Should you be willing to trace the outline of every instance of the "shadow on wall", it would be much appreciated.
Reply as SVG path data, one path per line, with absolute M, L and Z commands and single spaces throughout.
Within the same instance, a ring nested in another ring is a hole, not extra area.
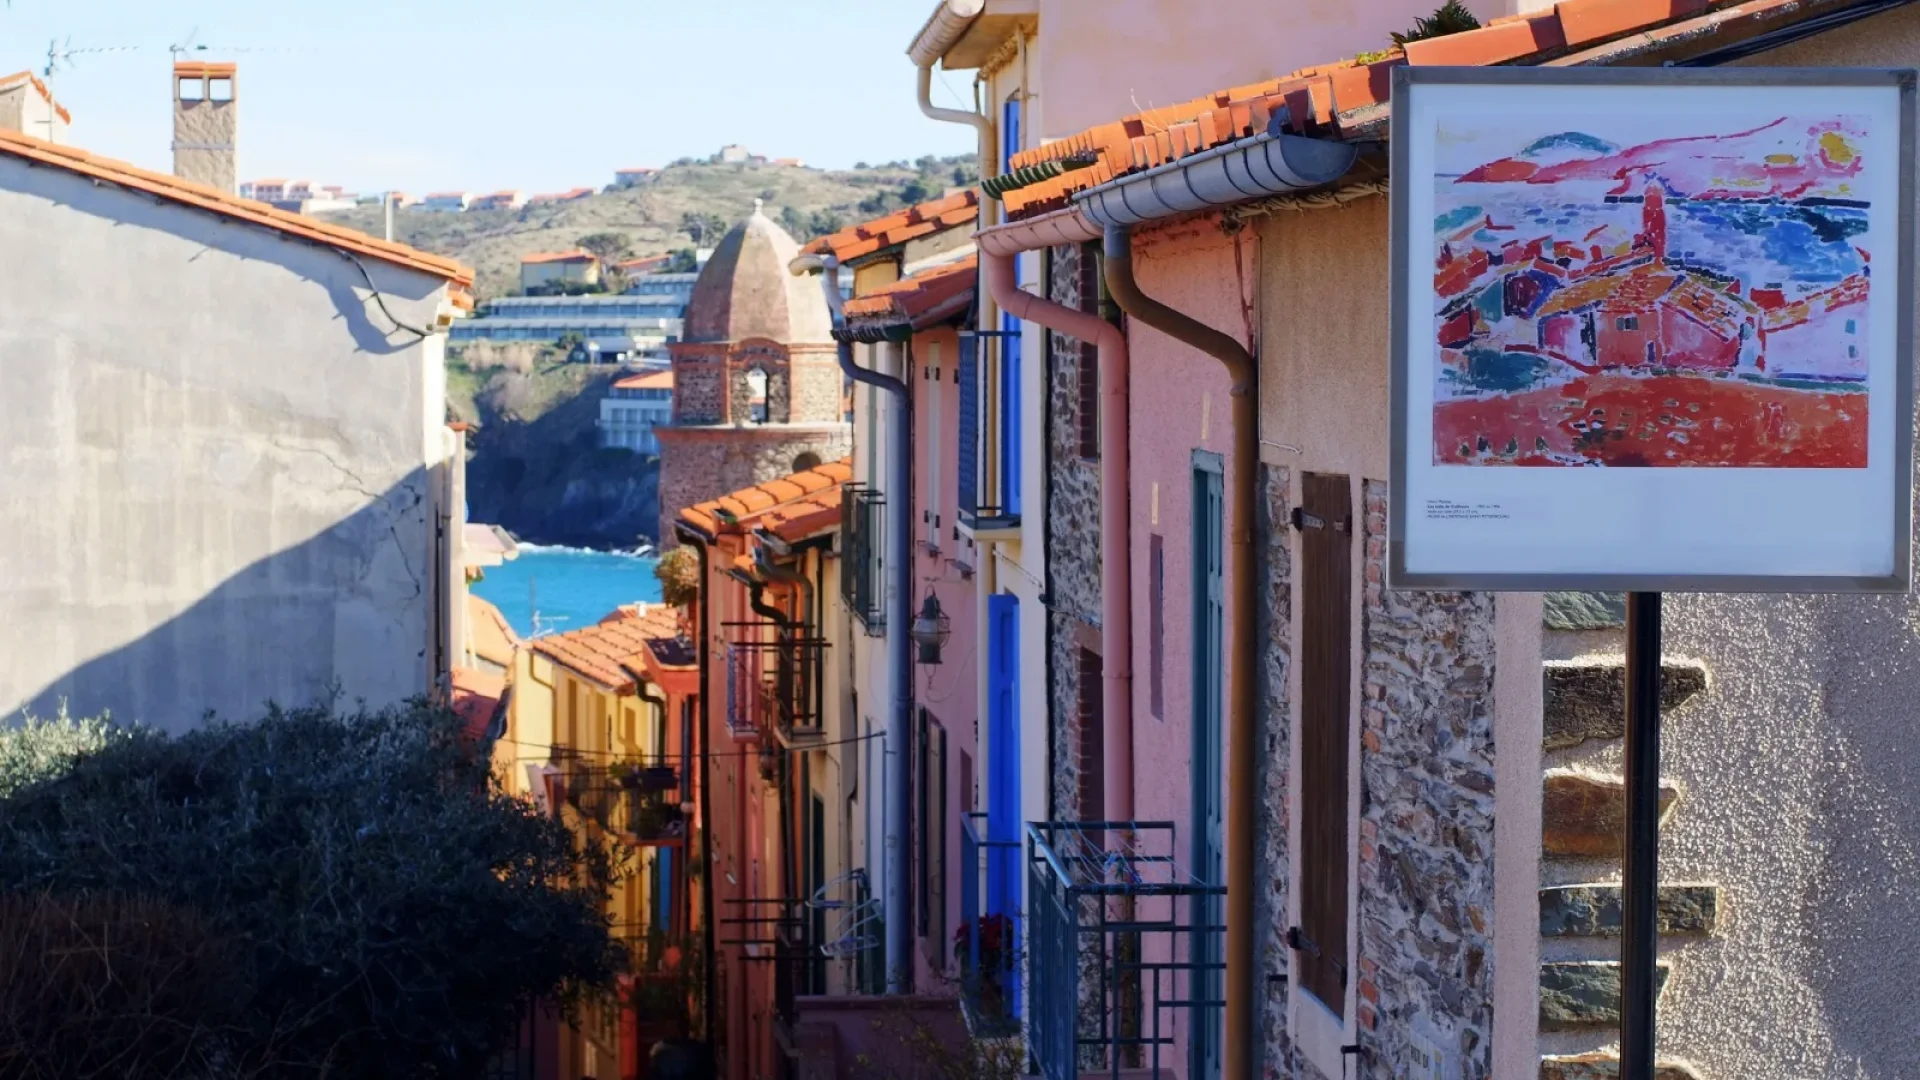
M 433 511 L 427 470 L 417 469 L 404 480 L 308 540 L 258 560 L 222 582 L 192 605 L 125 644 L 76 666 L 9 708 L 8 714 L 52 715 L 64 704 L 73 715 L 111 714 L 114 719 L 178 732 L 211 717 L 240 721 L 257 715 L 268 701 L 290 708 L 326 701 L 338 688 L 342 703 L 381 707 L 426 692 L 434 669 L 434 616 L 443 586 L 436 569 Z M 64 605 L 46 617 L 98 626 L 104 620 L 141 620 L 147 608 L 136 598 L 106 606 Z

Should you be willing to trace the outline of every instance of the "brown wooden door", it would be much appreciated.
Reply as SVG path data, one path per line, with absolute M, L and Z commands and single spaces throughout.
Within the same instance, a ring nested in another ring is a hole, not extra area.
M 1344 1015 L 1347 953 L 1350 688 L 1351 656 L 1351 557 L 1353 541 L 1350 482 L 1344 475 L 1305 474 L 1301 511 L 1294 520 L 1301 537 L 1301 761 L 1300 794 L 1301 835 L 1300 926 L 1293 942 L 1299 962 L 1300 985 L 1338 1015 Z

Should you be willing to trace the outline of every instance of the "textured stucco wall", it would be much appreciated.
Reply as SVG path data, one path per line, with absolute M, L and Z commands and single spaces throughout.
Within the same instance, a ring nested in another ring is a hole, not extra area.
M 1047 0 L 1040 5 L 1041 33 L 1032 51 L 1039 61 L 1046 97 L 1045 138 L 1058 138 L 1147 109 L 1167 107 L 1227 88 L 1280 78 L 1299 68 L 1325 64 L 1390 45 L 1390 33 L 1410 29 L 1416 18 L 1432 14 L 1435 0 L 1305 0 L 1288 6 L 1282 18 L 1270 6 L 1250 0 L 1202 4 L 1184 0 Z M 1467 7 L 1483 20 L 1511 12 L 1517 0 L 1467 0 Z
M 174 175 L 229 192 L 237 191 L 236 159 L 237 119 L 238 101 L 217 102 L 206 100 L 191 102 L 175 100 L 174 105 Z
M 384 704 L 427 690 L 431 672 L 433 519 L 430 465 L 444 444 L 440 341 L 396 331 L 366 298 L 358 269 L 336 254 L 208 214 L 97 185 L 65 172 L 0 161 L 0 250 L 35 252 L 0 292 L 0 377 L 8 388 L 5 543 L 0 543 L 0 623 L 32 636 L 34 648 L 12 650 L 0 668 L 0 710 L 50 712 L 65 698 L 74 710 L 181 729 L 210 709 L 236 720 L 254 715 L 269 698 L 290 706 L 314 701 L 337 679 L 346 700 Z M 364 259 L 395 318 L 430 325 L 445 289 L 440 281 Z

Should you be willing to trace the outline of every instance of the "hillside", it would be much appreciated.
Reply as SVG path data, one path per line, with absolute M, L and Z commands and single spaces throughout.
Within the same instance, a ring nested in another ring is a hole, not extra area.
M 404 208 L 395 213 L 395 240 L 472 264 L 478 273 L 477 290 L 482 299 L 516 290 L 519 259 L 530 252 L 573 249 L 584 235 L 609 232 L 626 234 L 636 256 L 689 248 L 695 243 L 683 226 L 690 214 L 728 225 L 747 215 L 755 198 L 765 200 L 765 213 L 783 222 L 802 242 L 850 223 L 938 195 L 942 191 L 977 178 L 974 158 L 970 155 L 839 171 L 743 164 L 676 163 L 640 186 L 596 193 L 571 202 L 533 206 L 516 210 L 436 213 Z M 378 236 L 385 227 L 379 206 L 323 215 L 328 219 Z

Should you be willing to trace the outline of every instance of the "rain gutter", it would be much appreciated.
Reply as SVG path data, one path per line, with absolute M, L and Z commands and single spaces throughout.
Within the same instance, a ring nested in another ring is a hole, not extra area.
M 1256 551 L 1258 471 L 1258 363 L 1247 344 L 1143 293 L 1133 274 L 1130 226 L 1252 200 L 1317 188 L 1338 180 L 1357 160 L 1358 147 L 1281 133 L 1271 126 L 1267 131 L 1081 192 L 1073 197 L 1078 214 L 1104 229 L 1105 279 L 1109 294 L 1128 316 L 1220 361 L 1231 379 L 1230 511 L 1233 529 L 1229 545 L 1231 655 L 1228 663 L 1226 875 L 1225 928 L 1226 1004 L 1223 1076 L 1228 1080 L 1252 1080 L 1258 1073 L 1255 1014 L 1255 963 L 1258 955 L 1254 922 L 1254 895 L 1256 891 L 1259 721 L 1256 686 L 1260 649 Z
M 976 236 L 987 287 L 995 303 L 1008 314 L 1095 345 L 1099 372 L 1101 638 L 1104 819 L 1123 822 L 1135 817 L 1133 746 L 1131 568 L 1129 515 L 1130 433 L 1128 411 L 1128 341 L 1119 327 L 1099 317 L 1028 293 L 1018 287 L 1016 262 L 1019 252 L 1092 241 L 1100 234 L 1072 210 L 985 230 Z

